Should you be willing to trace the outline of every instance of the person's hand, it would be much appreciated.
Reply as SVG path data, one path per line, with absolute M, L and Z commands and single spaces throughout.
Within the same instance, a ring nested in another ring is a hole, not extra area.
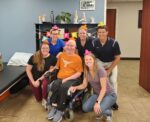
M 69 88 L 69 92 L 70 90 L 73 94 L 77 89 L 77 87 L 76 86 L 72 86 Z
M 43 80 L 45 78 L 43 74 L 38 80 Z
M 107 69 L 106 70 L 108 78 L 111 74 L 111 71 L 109 68 Z
M 95 103 L 94 107 L 94 111 L 97 115 L 101 113 L 101 109 L 99 104 L 97 103 Z
M 48 70 L 50 71 L 48 72 L 53 72 L 55 69 L 56 68 L 52 68 Z
M 34 87 L 39 87 L 40 83 L 40 82 L 41 81 L 37 80 L 32 83 Z
M 68 80 L 64 79 L 63 78 L 62 83 L 64 83 Z

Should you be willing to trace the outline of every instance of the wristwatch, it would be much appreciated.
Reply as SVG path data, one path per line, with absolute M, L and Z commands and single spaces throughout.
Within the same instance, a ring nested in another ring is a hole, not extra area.
M 100 104 L 101 101 L 100 100 L 96 100 L 96 103 Z

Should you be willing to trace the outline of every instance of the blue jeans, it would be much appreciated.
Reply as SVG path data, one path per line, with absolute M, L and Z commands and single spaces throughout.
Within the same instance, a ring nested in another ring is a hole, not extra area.
M 112 116 L 111 110 L 111 106 L 115 103 L 117 98 L 115 93 L 113 93 L 109 94 L 108 95 L 106 94 L 102 100 L 100 104 L 100 107 L 103 115 L 106 116 Z M 88 98 L 88 100 L 84 103 L 82 109 L 84 110 L 82 111 L 88 112 L 93 111 L 94 106 L 98 97 L 98 95 L 97 94 L 93 94 L 92 96 Z

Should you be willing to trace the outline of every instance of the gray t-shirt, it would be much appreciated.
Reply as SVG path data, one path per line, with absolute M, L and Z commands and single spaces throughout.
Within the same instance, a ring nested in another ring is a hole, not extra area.
M 87 79 L 90 84 L 92 87 L 94 91 L 94 93 L 99 95 L 100 94 L 101 86 L 100 82 L 100 78 L 107 77 L 107 74 L 104 68 L 98 68 L 98 70 L 97 70 L 95 78 L 92 78 L 91 74 L 88 74 L 88 75 Z M 108 79 L 105 81 L 107 82 L 106 89 L 106 94 L 116 93 L 114 91 L 114 90 L 110 84 Z

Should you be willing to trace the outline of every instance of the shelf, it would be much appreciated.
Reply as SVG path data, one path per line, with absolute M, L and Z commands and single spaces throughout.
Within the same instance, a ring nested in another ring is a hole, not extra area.
M 36 50 L 39 50 L 42 36 L 43 34 L 44 33 L 48 31 L 52 28 L 53 25 L 56 25 L 60 28 L 64 28 L 65 30 L 65 32 L 69 32 L 69 33 L 73 32 L 77 32 L 80 26 L 85 24 L 72 24 L 74 23 L 68 24 L 63 24 L 57 23 L 59 24 L 55 23 L 47 22 L 42 22 L 44 23 L 39 24 L 41 23 L 37 23 L 35 24 L 36 38 Z M 88 23 L 86 24 L 88 28 L 88 33 L 93 33 L 93 31 L 96 35 L 96 31 L 98 23 L 92 24 Z

